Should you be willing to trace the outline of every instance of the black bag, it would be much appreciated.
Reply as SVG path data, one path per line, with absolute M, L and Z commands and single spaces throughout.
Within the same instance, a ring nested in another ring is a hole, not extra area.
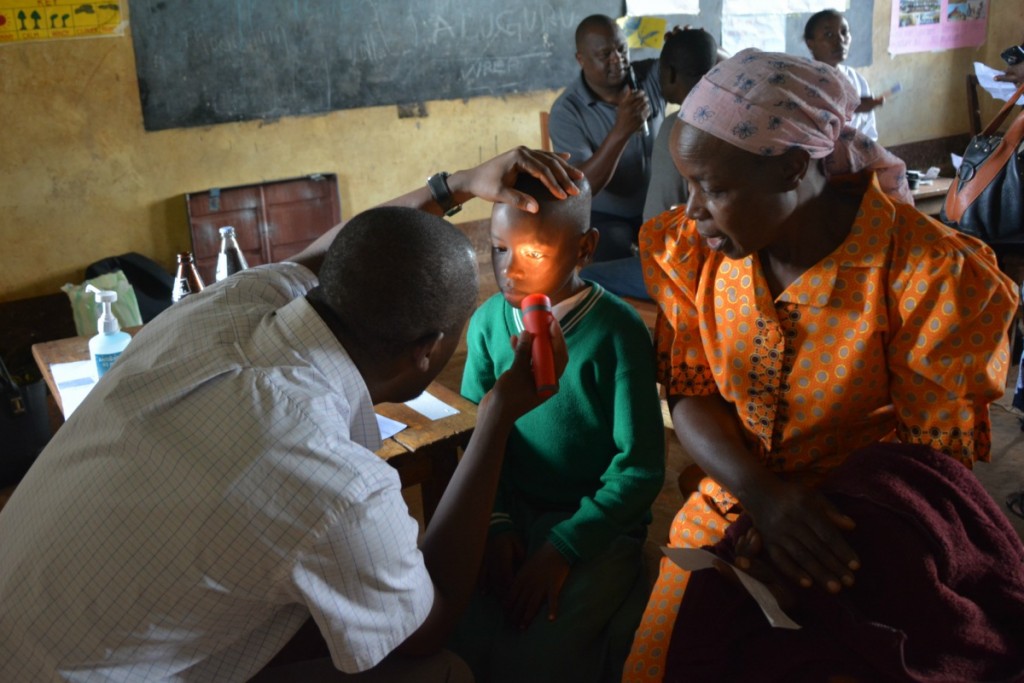
M 20 386 L 13 378 L 0 357 L 0 444 L 0 488 L 15 484 L 23 477 L 51 437 L 45 383 L 42 379 Z
M 133 252 L 129 252 L 118 256 L 109 257 L 93 263 L 86 268 L 85 280 L 120 269 L 134 289 L 143 323 L 147 323 L 172 304 L 171 294 L 175 278 L 154 261 L 143 255 Z
M 991 245 L 1024 244 L 1024 186 L 1021 181 L 1024 174 L 1024 109 L 1020 112 L 1004 135 L 997 134 L 998 129 L 1024 91 L 1023 83 L 989 125 L 970 142 L 957 175 L 949 189 L 939 218 L 942 222 L 962 232 L 979 238 Z

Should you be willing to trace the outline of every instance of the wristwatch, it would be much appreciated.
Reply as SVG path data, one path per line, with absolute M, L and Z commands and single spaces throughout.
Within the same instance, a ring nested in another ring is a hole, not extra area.
M 448 185 L 447 180 L 450 174 L 443 171 L 430 176 L 427 180 L 427 186 L 433 199 L 440 207 L 446 216 L 451 216 L 459 212 L 462 208 L 462 204 L 456 204 L 452 193 Z

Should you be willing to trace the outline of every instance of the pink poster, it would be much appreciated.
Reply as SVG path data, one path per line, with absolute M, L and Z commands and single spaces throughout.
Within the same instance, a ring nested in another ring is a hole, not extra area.
M 952 48 L 980 46 L 985 41 L 989 0 L 969 0 L 958 2 L 951 0 L 897 0 L 892 3 L 893 11 L 890 36 L 889 53 L 894 54 L 942 50 Z

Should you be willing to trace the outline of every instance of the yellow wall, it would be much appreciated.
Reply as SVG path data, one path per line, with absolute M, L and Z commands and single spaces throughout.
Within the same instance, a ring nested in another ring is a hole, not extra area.
M 539 144 L 538 111 L 548 109 L 558 92 L 447 102 L 428 102 L 428 118 L 398 119 L 395 107 L 379 107 L 268 122 L 252 122 L 148 133 L 143 130 L 130 34 L 125 37 L 0 45 L 0 294 L 0 301 L 53 292 L 67 281 L 79 281 L 87 264 L 104 257 L 137 250 L 171 269 L 176 252 L 190 247 L 183 195 L 188 192 L 322 172 L 338 173 L 344 218 L 418 185 L 433 171 L 468 167 L 512 146 Z M 874 64 L 862 72 L 877 90 L 901 81 L 904 90 L 878 112 L 881 143 L 891 145 L 966 132 L 963 76 L 976 58 L 996 67 L 1000 49 L 1021 39 L 1024 29 L 1017 2 L 993 2 L 988 41 L 983 48 L 891 57 L 887 54 L 890 2 L 875 0 Z M 457 220 L 485 218 L 489 208 L 470 204 Z
M 875 91 L 882 91 L 899 81 L 903 90 L 888 100 L 876 114 L 881 144 L 888 146 L 964 133 L 969 130 L 966 100 L 965 75 L 973 72 L 973 62 L 980 61 L 994 68 L 1004 66 L 999 54 L 1003 49 L 1024 39 L 1024 17 L 1019 0 L 993 0 L 989 5 L 988 35 L 981 48 L 963 48 L 941 52 L 929 52 L 890 56 L 887 51 L 889 39 L 892 3 L 884 0 L 875 0 L 873 46 L 873 65 L 858 68 Z M 987 92 L 980 91 L 984 123 L 999 109 Z

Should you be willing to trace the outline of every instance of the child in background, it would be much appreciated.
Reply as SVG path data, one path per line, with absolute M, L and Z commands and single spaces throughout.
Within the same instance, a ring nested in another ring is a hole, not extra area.
M 515 187 L 538 199 L 539 213 L 529 214 L 509 205 L 494 205 L 491 221 L 492 263 L 500 291 L 477 310 L 469 325 L 462 395 L 478 402 L 513 359 L 510 339 L 523 331 L 520 303 L 528 293 L 546 293 L 565 336 L 570 359 L 557 393 L 542 408 L 517 421 L 509 442 L 481 576 L 482 592 L 472 603 L 450 647 L 467 661 L 479 681 L 617 681 L 649 589 L 642 562 L 642 549 L 652 504 L 664 479 L 664 435 L 650 333 L 633 308 L 598 285 L 581 279 L 577 270 L 591 259 L 599 236 L 589 225 L 590 190 L 583 179 L 580 194 L 557 202 L 543 186 L 521 177 Z
M 818 12 L 811 16 L 805 26 L 804 40 L 813 58 L 837 69 L 853 84 L 861 99 L 861 104 L 856 109 L 850 125 L 876 142 L 878 138 L 874 109 L 884 104 L 884 97 L 874 98 L 866 80 L 852 68 L 840 63 L 847 59 L 852 38 L 847 21 L 839 11 L 831 9 Z

